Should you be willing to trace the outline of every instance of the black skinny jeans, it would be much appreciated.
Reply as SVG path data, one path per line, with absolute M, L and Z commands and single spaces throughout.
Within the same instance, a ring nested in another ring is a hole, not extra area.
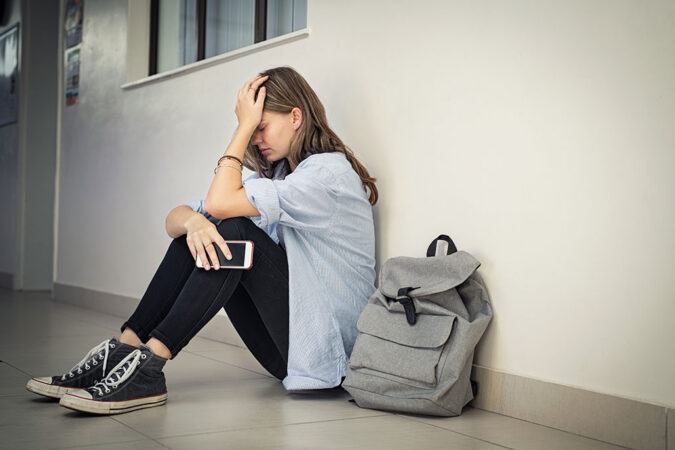
M 144 343 L 152 336 L 161 341 L 171 352 L 173 358 L 208 321 L 223 307 L 238 333 L 248 348 L 265 369 L 279 379 L 285 379 L 288 353 L 288 270 L 286 252 L 248 218 L 239 217 L 224 220 L 216 227 L 225 240 L 250 240 L 254 242 L 253 263 L 251 270 L 220 269 L 207 271 L 196 267 L 184 236 L 174 239 L 134 313 L 121 327 L 122 331 L 127 327 L 134 331 Z

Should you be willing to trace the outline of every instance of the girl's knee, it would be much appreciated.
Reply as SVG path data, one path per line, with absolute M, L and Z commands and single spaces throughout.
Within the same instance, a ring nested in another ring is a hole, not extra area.
M 238 239 L 242 239 L 246 233 L 247 226 L 254 225 L 251 220 L 245 217 L 234 217 L 232 218 L 224 219 L 217 225 L 217 229 L 224 239 L 229 240 Z
M 168 248 L 167 253 L 175 254 L 190 255 L 190 251 L 186 241 L 186 237 L 187 236 L 183 235 L 173 239 Z

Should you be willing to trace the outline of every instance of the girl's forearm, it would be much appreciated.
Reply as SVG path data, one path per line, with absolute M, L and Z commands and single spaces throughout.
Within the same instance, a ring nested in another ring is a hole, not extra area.
M 169 212 L 166 218 L 165 224 L 167 233 L 170 237 L 175 238 L 186 234 L 187 230 L 185 225 L 188 219 L 195 214 L 200 214 L 193 211 L 188 205 L 180 205 Z
M 205 207 L 206 211 L 213 215 L 217 214 L 222 211 L 227 210 L 227 200 L 233 197 L 233 194 L 242 188 L 242 174 L 239 170 L 227 166 L 223 166 L 218 169 L 209 188 L 205 201 Z M 237 158 L 242 161 L 248 144 L 253 133 L 253 128 L 239 126 L 235 132 L 234 136 L 223 155 L 229 155 Z M 222 164 L 226 164 L 239 167 L 239 164 L 233 160 L 225 160 Z

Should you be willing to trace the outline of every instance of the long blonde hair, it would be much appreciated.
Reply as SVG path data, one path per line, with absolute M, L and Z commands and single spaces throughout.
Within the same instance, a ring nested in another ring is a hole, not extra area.
M 369 192 L 369 203 L 374 206 L 378 200 L 378 191 L 375 184 L 377 179 L 370 176 L 369 172 L 357 159 L 353 153 L 332 130 L 328 124 L 324 107 L 316 94 L 303 77 L 290 67 L 279 67 L 260 72 L 261 76 L 270 75 L 263 85 L 267 89 L 263 109 L 283 113 L 290 113 L 294 107 L 298 107 L 302 112 L 303 121 L 291 140 L 288 158 L 295 168 L 302 161 L 312 154 L 332 152 L 340 152 L 344 154 L 363 183 L 364 191 Z M 251 170 L 255 171 L 262 177 L 271 178 L 278 164 L 289 164 L 285 158 L 275 162 L 266 161 L 256 147 L 249 142 L 244 157 L 244 165 Z

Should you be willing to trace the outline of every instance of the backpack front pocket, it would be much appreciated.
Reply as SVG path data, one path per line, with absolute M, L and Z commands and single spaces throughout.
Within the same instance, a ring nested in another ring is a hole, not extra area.
M 355 344 L 350 363 L 352 369 L 365 368 L 430 385 L 436 384 L 436 370 L 443 347 L 450 337 L 456 318 L 455 314 L 441 315 L 418 314 L 416 325 L 409 325 L 403 313 L 391 312 L 382 306 L 369 303 L 361 315 L 357 324 L 358 330 L 361 334 Z

